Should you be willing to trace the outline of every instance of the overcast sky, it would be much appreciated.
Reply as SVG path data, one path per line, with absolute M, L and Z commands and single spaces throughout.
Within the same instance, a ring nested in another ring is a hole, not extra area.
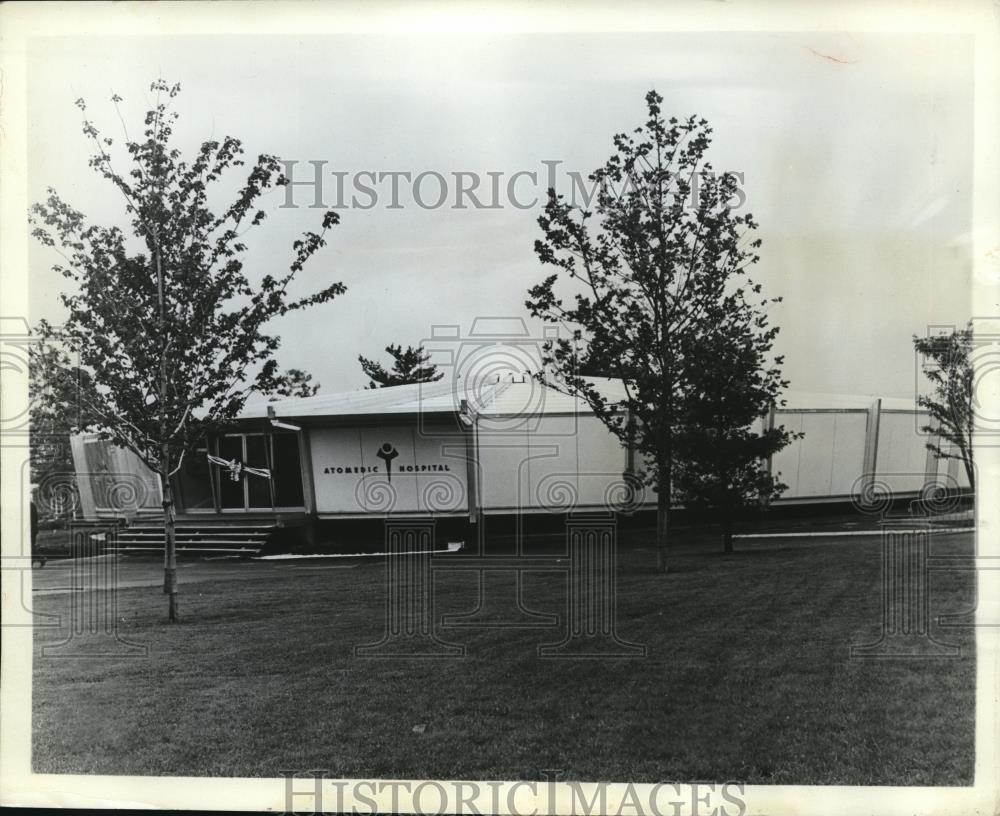
M 362 194 L 298 280 L 301 293 L 341 279 L 350 287 L 345 297 L 281 321 L 280 365 L 308 369 L 328 393 L 365 386 L 357 355 L 376 356 L 388 342 L 417 344 L 438 324 L 457 324 L 467 331 L 476 316 L 524 316 L 525 290 L 546 273 L 533 255 L 539 206 L 516 207 L 506 194 L 512 175 L 523 170 L 512 191 L 521 206 L 545 195 L 546 162 L 558 161 L 557 182 L 568 192 L 568 171 L 586 175 L 611 155 L 611 135 L 644 122 L 644 93 L 654 87 L 665 97 L 665 114 L 705 116 L 716 131 L 709 158 L 717 169 L 743 172 L 747 207 L 761 224 L 760 278 L 767 294 L 786 298 L 771 314 L 782 330 L 777 346 L 793 389 L 908 397 L 914 388 L 911 336 L 934 324 L 963 323 L 969 317 L 973 86 L 971 41 L 955 35 L 670 34 L 239 37 L 92 39 L 38 39 L 29 50 L 29 198 L 37 201 L 50 185 L 95 221 L 122 219 L 113 191 L 86 167 L 88 153 L 74 99 L 85 97 L 92 120 L 116 138 L 122 131 L 109 96 L 121 94 L 126 123 L 137 136 L 153 78 L 180 82 L 178 143 L 188 151 L 204 139 L 238 135 L 251 156 L 264 151 L 298 162 L 297 178 L 311 178 L 310 161 L 324 161 L 325 201 L 336 204 L 336 172 L 346 173 L 345 203 L 351 204 L 353 174 L 436 171 L 449 181 L 448 201 L 440 207 L 418 207 L 405 182 L 393 209 L 389 181 L 376 185 L 377 203 Z M 277 191 L 264 202 L 270 216 L 251 240 L 247 270 L 252 278 L 288 265 L 295 235 L 320 223 L 309 190 L 298 189 L 295 208 L 281 208 L 286 193 Z M 49 270 L 54 257 L 35 246 L 30 256 L 32 318 L 58 319 L 57 294 L 64 282 Z M 500 209 L 453 209 L 457 171 L 500 174 Z M 439 186 L 428 176 L 420 189 L 425 204 L 435 205 Z

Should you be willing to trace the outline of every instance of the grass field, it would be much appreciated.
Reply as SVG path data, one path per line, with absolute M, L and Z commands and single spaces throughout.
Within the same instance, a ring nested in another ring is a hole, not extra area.
M 639 547 L 622 550 L 619 574 L 619 627 L 622 637 L 649 647 L 646 659 L 596 661 L 539 659 L 536 644 L 559 640 L 559 632 L 524 629 L 447 629 L 441 634 L 468 649 L 459 660 L 364 659 L 353 656 L 353 646 L 378 640 L 383 632 L 384 566 L 380 559 L 360 559 L 348 567 L 270 566 L 244 581 L 206 581 L 182 589 L 184 624 L 165 624 L 165 597 L 154 587 L 129 588 L 118 593 L 121 635 L 150 647 L 147 659 L 41 659 L 37 647 L 65 639 L 66 629 L 37 629 L 33 696 L 34 768 L 37 772 L 167 775 L 276 776 L 285 769 L 324 769 L 343 777 L 412 778 L 541 779 L 543 770 L 560 770 L 567 779 L 661 781 L 727 780 L 763 784 L 963 785 L 973 782 L 975 658 L 971 628 L 935 629 L 937 638 L 962 647 L 959 659 L 850 660 L 849 646 L 878 640 L 880 626 L 880 547 L 877 537 L 776 545 L 764 543 L 732 555 L 694 551 L 674 557 L 671 575 L 652 575 L 653 552 Z M 933 615 L 964 612 L 974 605 L 974 572 L 934 572 L 931 577 Z M 470 610 L 476 603 L 474 576 L 442 572 L 436 582 L 438 614 Z M 525 578 L 525 601 L 538 611 L 561 612 L 565 590 L 561 575 L 541 572 Z M 973 537 L 959 534 L 935 542 L 936 552 L 969 552 Z M 66 613 L 69 594 L 36 597 L 36 611 Z

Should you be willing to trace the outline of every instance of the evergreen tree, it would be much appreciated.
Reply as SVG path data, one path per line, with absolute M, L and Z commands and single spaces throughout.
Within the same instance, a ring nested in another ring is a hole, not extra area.
M 749 505 L 765 506 L 787 488 L 767 467 L 768 459 L 802 434 L 790 432 L 782 426 L 768 427 L 767 418 L 773 408 L 784 403 L 779 394 L 789 384 L 780 377 L 782 358 L 768 359 L 778 328 L 769 326 L 763 311 L 747 300 L 738 303 L 714 304 L 715 323 L 711 331 L 699 336 L 693 333 L 680 340 L 688 347 L 685 355 L 692 363 L 679 401 L 684 408 L 677 434 L 676 496 L 689 509 L 707 509 L 721 523 L 724 551 L 732 553 L 732 529 L 735 512 Z
M 369 388 L 373 389 L 388 386 L 411 384 L 438 381 L 444 376 L 444 372 L 438 372 L 436 366 L 429 363 L 429 355 L 422 346 L 415 348 L 409 345 L 404 351 L 400 345 L 390 345 L 384 348 L 392 360 L 391 368 L 387 370 L 381 363 L 359 355 L 359 361 L 366 376 L 370 379 Z
M 321 388 L 320 383 L 312 383 L 312 375 L 300 369 L 292 368 L 283 373 L 276 376 L 271 401 L 275 401 L 276 397 L 308 397 L 315 396 Z

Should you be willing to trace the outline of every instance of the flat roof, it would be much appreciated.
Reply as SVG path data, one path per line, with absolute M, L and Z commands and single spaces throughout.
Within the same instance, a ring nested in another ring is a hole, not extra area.
M 509 416 L 592 413 L 584 400 L 540 383 L 526 374 L 508 378 L 495 377 L 468 381 L 445 378 L 437 382 L 395 386 L 292 398 L 280 398 L 270 402 L 259 399 L 247 404 L 238 419 L 266 419 L 268 407 L 272 407 L 277 418 L 308 418 L 432 414 L 453 414 L 459 411 L 464 399 L 475 413 L 487 416 Z M 778 410 L 867 410 L 879 396 L 796 391 L 784 391 L 785 405 Z M 620 380 L 605 378 L 588 378 L 611 402 L 625 398 L 624 388 Z M 882 410 L 915 410 L 915 400 L 902 398 L 882 398 Z

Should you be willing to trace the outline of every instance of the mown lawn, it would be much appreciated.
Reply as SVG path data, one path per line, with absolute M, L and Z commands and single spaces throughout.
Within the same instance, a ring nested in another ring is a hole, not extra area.
M 155 588 L 126 589 L 118 594 L 121 635 L 149 646 L 148 658 L 40 658 L 38 647 L 65 639 L 66 630 L 37 628 L 33 696 L 35 772 L 165 775 L 277 776 L 282 770 L 323 769 L 342 777 L 536 779 L 556 769 L 569 779 L 659 781 L 727 780 L 759 784 L 968 785 L 973 777 L 975 661 L 973 632 L 967 628 L 934 629 L 936 638 L 962 646 L 959 659 L 851 660 L 848 647 L 877 640 L 880 628 L 880 551 L 877 539 L 845 539 L 735 553 L 691 552 L 675 557 L 671 575 L 652 575 L 652 551 L 634 548 L 621 553 L 619 576 L 620 636 L 648 647 L 648 657 L 628 660 L 540 659 L 535 646 L 560 639 L 557 631 L 479 628 L 442 630 L 443 637 L 468 649 L 459 659 L 355 658 L 353 647 L 382 637 L 385 592 L 383 562 L 369 558 L 348 569 L 261 569 L 261 578 L 190 585 L 183 596 L 184 624 L 164 623 L 165 597 Z M 933 616 L 966 611 L 974 606 L 974 572 L 934 572 L 931 577 Z M 438 573 L 438 614 L 474 608 L 477 584 L 472 574 Z M 525 602 L 538 611 L 561 612 L 565 579 L 553 572 L 525 578 Z M 36 611 L 66 613 L 69 595 L 36 597 Z M 935 542 L 935 552 L 969 552 L 971 535 Z

